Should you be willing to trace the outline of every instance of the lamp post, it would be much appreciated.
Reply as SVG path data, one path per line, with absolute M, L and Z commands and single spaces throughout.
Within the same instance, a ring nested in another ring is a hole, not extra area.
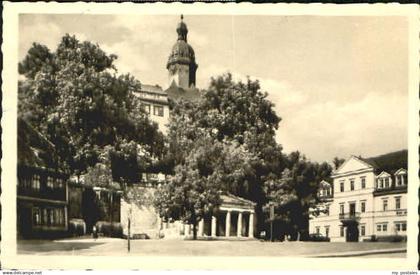
M 127 238 L 127 247 L 129 253 L 130 251 L 130 242 L 131 220 L 132 210 L 131 205 L 130 205 L 128 217 L 128 226 L 127 233 L 128 231 Z
M 273 242 L 273 229 L 274 213 L 274 204 L 270 204 L 270 241 Z

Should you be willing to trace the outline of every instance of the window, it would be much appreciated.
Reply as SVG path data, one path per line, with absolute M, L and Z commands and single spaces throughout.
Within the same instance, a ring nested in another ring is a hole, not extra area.
M 385 232 L 387 231 L 387 224 L 383 224 L 382 227 L 382 231 Z
M 325 226 L 325 236 L 328 237 L 329 237 L 329 226 Z
M 39 192 L 40 188 L 40 176 L 36 174 L 34 176 L 33 174 L 32 183 L 32 189 L 38 190 Z
M 163 117 L 164 115 L 164 111 L 163 106 L 158 106 L 157 105 L 153 106 L 154 108 L 153 113 L 155 116 L 159 116 Z
M 387 211 L 388 207 L 388 200 L 384 199 L 383 202 L 383 211 Z
M 47 225 L 53 225 L 54 223 L 54 213 L 53 209 L 49 209 L 47 210 L 48 216 L 47 221 Z
M 406 231 L 406 222 L 402 221 L 403 222 L 396 222 L 395 224 L 395 228 L 397 232 Z
M 344 182 L 340 182 L 340 192 L 344 192 Z
M 34 207 L 32 210 L 33 214 L 33 224 L 36 225 L 40 225 L 41 223 L 41 216 L 40 209 L 38 207 Z
M 48 218 L 47 209 L 44 208 L 42 211 L 42 224 L 48 224 Z
M 340 214 L 344 214 L 344 204 L 340 204 Z
M 52 189 L 53 187 L 54 189 L 54 179 L 52 177 L 48 176 L 47 179 L 47 187 Z
M 62 208 L 58 208 L 54 209 L 54 219 L 55 225 L 63 225 L 64 223 L 64 213 Z
M 407 182 L 407 175 L 405 174 L 399 174 L 401 175 L 396 175 L 395 178 L 396 182 L 396 186 L 402 186 L 406 184 Z
M 325 215 L 326 214 L 328 216 L 329 216 L 330 210 L 330 205 L 326 205 Z
M 377 224 L 377 231 L 380 232 L 382 227 L 381 224 Z
M 316 228 L 316 234 L 319 234 L 320 232 L 320 227 L 318 225 Z
M 354 189 L 354 179 L 351 179 L 350 182 L 350 190 L 353 191 Z
M 365 189 L 366 187 L 366 181 L 365 177 L 362 177 L 361 180 L 361 189 Z
M 388 177 L 386 178 L 385 179 L 385 188 L 389 188 L 390 186 L 389 181 L 389 177 Z
M 401 198 L 400 197 L 396 197 L 395 200 L 395 207 L 396 209 L 400 209 L 401 207 Z
M 366 230 L 365 225 L 361 225 L 360 228 L 360 232 L 361 236 L 365 236 L 366 232 Z
M 344 227 L 342 226 L 340 226 L 340 237 L 344 237 Z
M 364 202 L 361 202 L 361 211 L 363 214 L 366 210 L 366 202 L 362 201 Z
M 142 104 L 141 106 L 144 111 L 148 114 L 150 114 L 150 109 L 151 109 L 149 104 Z

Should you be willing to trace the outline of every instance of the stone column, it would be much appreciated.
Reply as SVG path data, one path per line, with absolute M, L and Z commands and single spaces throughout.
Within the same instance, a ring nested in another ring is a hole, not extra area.
M 252 211 L 249 216 L 249 225 L 248 236 L 249 238 L 253 238 L 254 236 L 254 214 Z
M 242 233 L 242 212 L 239 212 L 238 214 L 237 229 L 237 236 L 240 237 L 241 237 Z
M 184 232 L 184 236 L 189 236 L 189 224 L 183 224 Z
M 217 218 L 214 216 L 212 216 L 211 227 L 211 235 L 212 237 L 216 237 L 217 223 Z
M 198 236 L 203 236 L 204 226 L 204 219 L 202 219 L 199 221 L 198 228 Z
M 225 232 L 225 236 L 228 237 L 230 236 L 230 228 L 231 216 L 231 212 L 229 211 L 227 211 L 226 216 Z
M 158 215 L 156 222 L 158 232 L 159 231 L 162 229 L 162 221 L 160 217 Z

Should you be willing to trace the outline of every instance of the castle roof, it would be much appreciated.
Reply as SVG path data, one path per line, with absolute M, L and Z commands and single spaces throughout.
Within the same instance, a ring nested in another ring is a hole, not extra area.
M 177 27 L 178 38 L 176 42 L 173 46 L 169 56 L 167 64 L 167 69 L 173 64 L 180 64 L 191 65 L 197 67 L 195 60 L 195 54 L 193 48 L 187 43 L 187 39 L 188 29 L 186 25 L 183 21 L 183 17 L 181 14 L 181 20 Z

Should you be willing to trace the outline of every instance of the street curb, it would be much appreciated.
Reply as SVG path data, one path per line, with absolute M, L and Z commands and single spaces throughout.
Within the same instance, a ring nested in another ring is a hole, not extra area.
M 353 251 L 340 253 L 330 254 L 323 254 L 307 255 L 303 257 L 306 257 L 322 258 L 337 257 L 351 257 L 362 256 L 380 254 L 385 254 L 402 253 L 406 253 L 408 249 L 404 248 L 398 248 L 396 249 L 383 249 L 377 250 L 357 251 Z

